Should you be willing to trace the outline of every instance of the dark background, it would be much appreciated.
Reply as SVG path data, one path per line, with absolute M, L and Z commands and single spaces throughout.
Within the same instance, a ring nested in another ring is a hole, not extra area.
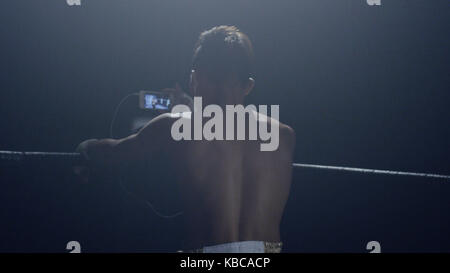
M 450 4 L 448 0 L 382 0 L 382 6 L 368 6 L 365 0 L 218 1 L 82 0 L 82 6 L 68 6 L 64 0 L 33 1 L 9 0 L 2 3 L 0 11 L 0 150 L 45 151 L 72 151 L 83 139 L 107 137 L 114 108 L 124 95 L 144 89 L 157 90 L 180 83 L 186 90 L 193 46 L 201 31 L 220 24 L 235 25 L 248 34 L 254 43 L 257 66 L 255 77 L 256 87 L 247 102 L 254 104 L 280 104 L 280 121 L 292 126 L 297 133 L 296 162 L 450 174 L 450 130 L 449 89 L 450 37 L 449 32 Z M 282 235 L 286 252 L 364 252 L 368 241 L 379 240 L 383 252 L 450 252 L 450 181 L 431 179 L 343 173 L 309 170 L 295 170 L 292 190 L 282 225 Z M 81 185 L 74 182 L 67 164 L 50 165 L 42 161 L 33 165 L 0 169 L 0 252 L 64 252 L 67 241 L 78 240 L 84 252 L 174 251 L 178 248 L 179 219 L 161 220 L 150 210 L 111 184 Z M 132 99 L 124 105 L 120 120 L 126 120 L 135 106 Z

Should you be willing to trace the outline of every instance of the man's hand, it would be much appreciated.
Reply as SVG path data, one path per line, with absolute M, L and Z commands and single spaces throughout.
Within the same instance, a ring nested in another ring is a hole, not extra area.
M 83 183 L 87 183 L 89 182 L 90 174 L 89 157 L 88 152 L 88 148 L 90 144 L 97 142 L 97 139 L 91 139 L 84 141 L 77 146 L 76 152 L 80 153 L 83 157 L 83 163 L 72 167 L 74 173 L 77 177 L 79 181 Z
M 174 100 L 173 105 L 177 105 L 182 104 L 187 105 L 192 111 L 193 107 L 193 101 L 191 97 L 183 91 L 178 83 L 176 83 L 174 88 L 166 88 L 162 90 L 162 92 L 170 94 L 173 99 Z

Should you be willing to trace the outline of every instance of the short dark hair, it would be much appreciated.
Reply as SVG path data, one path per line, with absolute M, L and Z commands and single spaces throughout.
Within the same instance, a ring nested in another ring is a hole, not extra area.
M 227 26 L 223 25 L 214 27 L 201 33 L 194 49 L 193 65 L 193 69 L 198 70 L 205 74 L 209 79 L 218 84 L 222 84 L 231 79 L 238 78 L 243 84 L 253 73 L 253 61 L 254 57 L 253 48 L 250 40 L 247 35 L 243 33 L 235 26 Z

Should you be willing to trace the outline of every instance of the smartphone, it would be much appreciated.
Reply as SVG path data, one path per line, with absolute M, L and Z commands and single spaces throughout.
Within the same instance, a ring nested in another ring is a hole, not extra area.
M 167 112 L 171 111 L 172 103 L 172 99 L 170 95 L 165 93 L 160 92 L 148 91 L 140 91 L 140 98 L 139 100 L 140 108 L 146 110 L 150 110 L 160 112 Z

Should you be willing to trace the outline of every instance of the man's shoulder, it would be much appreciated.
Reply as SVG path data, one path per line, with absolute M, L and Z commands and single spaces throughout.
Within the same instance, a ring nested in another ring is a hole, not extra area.
M 280 146 L 283 150 L 283 146 L 286 150 L 293 151 L 294 148 L 296 143 L 296 135 L 294 129 L 288 125 L 283 123 L 279 122 L 280 134 Z
M 138 135 L 143 139 L 153 139 L 153 140 L 161 138 L 168 138 L 170 133 L 170 129 L 175 121 L 181 118 L 187 118 L 189 115 L 182 113 L 163 113 L 154 118 L 150 121 L 139 131 Z
M 164 113 L 159 115 L 151 120 L 144 128 L 147 127 L 168 127 L 172 126 L 174 122 L 180 119 L 191 119 L 191 112 L 174 113 L 168 112 L 169 113 Z
M 291 141 L 295 141 L 295 132 L 293 128 L 288 125 L 283 123 L 278 120 L 264 114 L 257 112 L 254 113 L 257 115 L 257 119 L 259 123 L 266 123 L 270 126 L 276 125 L 279 129 L 280 134 L 280 138 L 285 139 L 287 139 Z
M 293 128 L 286 124 L 285 124 L 274 118 L 266 115 L 259 112 L 254 111 L 252 116 L 256 117 L 260 127 L 262 125 L 267 126 L 273 134 L 273 130 L 278 131 L 278 141 L 279 145 L 276 150 L 281 152 L 284 154 L 291 154 L 295 148 L 296 138 L 295 132 Z M 274 126 L 277 128 L 275 130 Z

